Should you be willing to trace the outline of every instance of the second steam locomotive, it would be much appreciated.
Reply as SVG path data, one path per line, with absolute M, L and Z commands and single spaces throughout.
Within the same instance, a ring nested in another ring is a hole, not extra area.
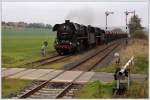
M 129 36 L 125 33 L 122 33 L 107 31 L 101 29 L 97 27 L 95 27 L 88 25 L 89 26 L 82 25 L 75 23 L 71 22 L 68 20 L 66 20 L 65 23 L 60 24 L 56 24 L 53 28 L 54 29 L 52 30 L 57 32 L 57 36 L 55 41 L 54 46 L 56 50 L 59 54 L 60 55 L 69 54 L 82 51 L 95 46 L 98 45 L 106 43 L 119 39 L 123 38 L 127 38 Z

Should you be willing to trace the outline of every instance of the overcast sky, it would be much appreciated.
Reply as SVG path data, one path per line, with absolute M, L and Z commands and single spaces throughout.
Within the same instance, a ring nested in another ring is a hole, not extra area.
M 145 2 L 89 2 L 91 3 L 87 2 L 3 2 L 2 5 L 2 20 L 5 21 L 24 21 L 29 23 L 30 22 L 41 22 L 54 25 L 55 24 L 64 22 L 65 19 L 70 19 L 71 21 L 83 24 L 90 24 L 95 26 L 104 27 L 105 25 L 105 11 L 114 11 L 114 14 L 109 16 L 108 17 L 108 26 L 112 27 L 113 26 L 125 26 L 125 16 L 124 11 L 129 10 L 127 11 L 131 11 L 135 10 L 137 15 L 141 18 L 142 22 L 142 25 L 147 27 L 148 25 L 148 4 Z M 131 13 L 128 17 L 128 19 L 130 18 L 132 14 Z

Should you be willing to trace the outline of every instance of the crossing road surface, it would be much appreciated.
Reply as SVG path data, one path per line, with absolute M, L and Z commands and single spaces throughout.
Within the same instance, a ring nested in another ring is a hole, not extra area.
M 47 80 L 52 78 L 56 76 L 62 72 L 63 70 L 46 69 L 33 69 L 17 68 L 2 68 L 2 77 L 14 79 L 19 79 L 36 80 Z M 114 80 L 113 73 L 97 72 L 86 72 L 78 78 L 75 82 L 80 83 L 86 83 L 84 82 L 99 80 L 103 82 L 110 82 Z M 66 71 L 66 72 L 60 75 L 52 80 L 54 82 L 70 82 L 79 76 L 83 71 Z M 135 80 L 142 81 L 146 79 L 147 77 L 147 75 L 143 74 L 131 74 L 131 80 Z

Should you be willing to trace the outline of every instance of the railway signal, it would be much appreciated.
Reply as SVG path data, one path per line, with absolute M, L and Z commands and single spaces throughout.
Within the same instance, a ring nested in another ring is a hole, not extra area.
M 128 12 L 130 11 L 126 11 L 124 12 L 126 17 L 125 21 L 126 23 L 126 33 L 128 29 L 128 23 L 127 18 L 129 14 L 134 14 L 135 17 L 135 10 L 133 11 Z
M 107 19 L 108 15 L 113 14 L 115 13 L 113 12 L 106 11 L 105 13 L 106 17 L 106 31 L 107 29 Z

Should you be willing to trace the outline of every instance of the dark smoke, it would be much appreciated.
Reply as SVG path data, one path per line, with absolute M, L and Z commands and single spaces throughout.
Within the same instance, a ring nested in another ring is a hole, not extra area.
M 82 8 L 76 9 L 75 10 L 71 10 L 67 16 L 66 19 L 71 20 L 73 22 L 74 22 L 86 25 L 92 25 L 93 23 L 93 17 L 94 19 L 93 15 L 94 15 L 92 8 L 86 7 Z

